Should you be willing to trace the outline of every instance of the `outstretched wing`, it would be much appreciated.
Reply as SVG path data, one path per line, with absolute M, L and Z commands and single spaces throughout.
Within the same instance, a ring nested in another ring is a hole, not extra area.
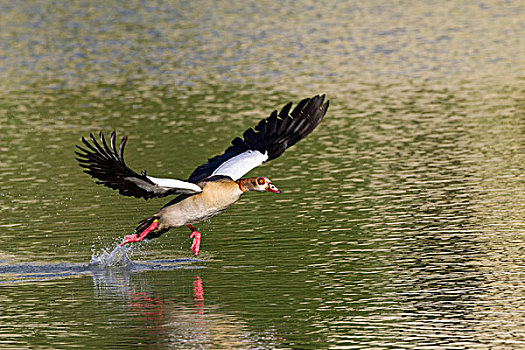
M 99 134 L 100 144 L 91 133 L 89 141 L 82 137 L 82 141 L 86 148 L 76 146 L 80 151 L 75 151 L 79 165 L 85 168 L 85 172 L 98 180 L 98 183 L 119 191 L 123 195 L 147 199 L 155 197 L 162 197 L 173 194 L 193 194 L 201 192 L 203 190 L 194 183 L 173 179 L 158 178 L 147 176 L 145 169 L 140 175 L 128 167 L 124 160 L 124 148 L 128 137 L 124 137 L 121 142 L 118 151 L 115 142 L 116 134 L 113 130 L 110 141 L 111 147 L 108 145 L 102 132 Z
M 242 140 L 239 136 L 233 140 L 231 146 L 222 154 L 209 159 L 208 162 L 196 168 L 187 181 L 196 183 L 208 177 L 217 176 L 226 176 L 236 180 L 254 168 L 270 160 L 277 158 L 287 149 L 311 133 L 319 124 L 325 115 L 329 105 L 329 101 L 324 102 L 325 95 L 318 96 L 301 100 L 290 114 L 292 103 L 286 104 L 279 113 L 275 111 L 267 118 L 260 121 L 254 129 L 250 128 L 244 132 Z

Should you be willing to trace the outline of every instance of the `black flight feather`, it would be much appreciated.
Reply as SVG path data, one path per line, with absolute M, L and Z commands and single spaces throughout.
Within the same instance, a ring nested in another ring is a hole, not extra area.
M 185 193 L 185 189 L 180 189 L 169 187 L 158 186 L 145 175 L 145 171 L 140 175 L 127 166 L 124 160 L 124 148 L 128 137 L 124 137 L 120 143 L 118 152 L 116 146 L 116 134 L 114 130 L 111 134 L 110 147 L 106 141 L 103 132 L 99 134 L 100 144 L 91 133 L 89 141 L 82 137 L 82 142 L 86 148 L 81 147 L 77 145 L 79 151 L 75 151 L 79 165 L 85 168 L 84 172 L 97 179 L 97 183 L 119 191 L 123 195 L 147 199 L 155 197 L 164 197 L 173 194 Z
M 298 103 L 291 113 L 289 113 L 292 106 L 291 102 L 285 105 L 279 113 L 273 111 L 268 118 L 261 120 L 254 129 L 250 128 L 243 133 L 243 138 L 237 137 L 233 139 L 232 144 L 224 153 L 209 159 L 207 163 L 203 164 L 194 170 L 194 171 L 186 181 L 196 183 L 208 177 L 222 164 L 228 160 L 248 150 L 256 150 L 263 154 L 267 152 L 268 156 L 267 161 L 277 158 L 287 149 L 305 137 L 314 130 L 321 121 L 326 113 L 329 105 L 329 101 L 324 102 L 325 95 L 318 95 L 312 98 L 306 98 Z

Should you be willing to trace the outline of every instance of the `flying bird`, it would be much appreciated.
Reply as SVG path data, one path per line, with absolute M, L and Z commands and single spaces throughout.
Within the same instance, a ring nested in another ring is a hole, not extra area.
M 126 236 L 120 246 L 133 242 L 157 238 L 170 229 L 176 227 L 187 226 L 192 232 L 190 237 L 193 241 L 190 249 L 196 257 L 200 251 L 201 234 L 193 224 L 209 219 L 223 211 L 239 200 L 242 194 L 251 191 L 281 193 L 268 177 L 241 178 L 254 168 L 279 156 L 287 149 L 311 133 L 321 122 L 327 111 L 329 104 L 323 95 L 301 100 L 290 113 L 292 102 L 286 104 L 279 112 L 273 111 L 268 118 L 263 119 L 253 128 L 247 129 L 241 137 L 234 138 L 230 146 L 221 154 L 211 158 L 205 163 L 197 167 L 185 181 L 175 179 L 159 178 L 147 175 L 146 169 L 139 174 L 127 166 L 124 160 L 124 149 L 128 137 L 122 139 L 117 149 L 116 144 L 116 132 L 112 131 L 108 145 L 102 130 L 99 135 L 99 142 L 92 133 L 88 139 L 82 137 L 83 146 L 76 146 L 79 165 L 84 168 L 84 172 L 97 179 L 97 183 L 119 191 L 123 195 L 147 199 L 179 194 L 155 214 L 139 222 L 133 234 Z

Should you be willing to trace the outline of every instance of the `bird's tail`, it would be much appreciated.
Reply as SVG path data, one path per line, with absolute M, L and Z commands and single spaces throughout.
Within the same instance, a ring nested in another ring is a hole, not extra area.
M 139 222 L 139 225 L 135 228 L 135 233 L 137 237 L 142 235 L 141 234 L 147 230 L 149 230 L 147 234 L 144 238 L 145 239 L 152 239 L 160 237 L 162 234 L 169 230 L 169 228 L 167 229 L 158 229 L 155 224 L 159 221 L 159 217 L 155 215 L 152 216 L 147 218 Z M 154 225 L 154 228 L 152 228 L 152 225 Z

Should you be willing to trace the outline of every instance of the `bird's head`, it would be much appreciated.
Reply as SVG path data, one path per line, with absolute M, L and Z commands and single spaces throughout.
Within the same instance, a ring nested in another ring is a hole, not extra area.
M 243 191 L 250 191 L 267 192 L 265 191 L 276 193 L 281 193 L 281 191 L 273 184 L 271 180 L 266 177 L 252 177 L 254 178 L 241 179 L 239 184 Z

